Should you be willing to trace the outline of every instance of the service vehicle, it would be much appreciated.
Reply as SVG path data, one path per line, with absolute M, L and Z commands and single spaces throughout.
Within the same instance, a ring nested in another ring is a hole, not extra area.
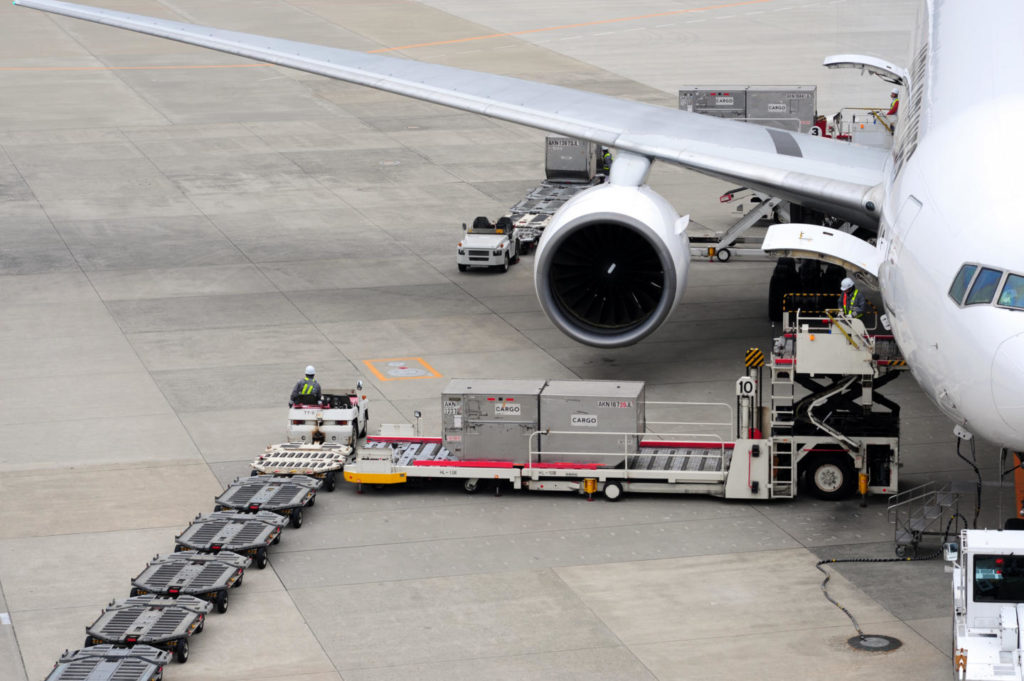
M 777 339 L 769 360 L 768 404 L 762 405 L 762 352 L 752 348 L 747 355 L 748 372 L 736 382 L 736 404 L 648 402 L 642 382 L 453 379 L 442 395 L 442 432 L 440 437 L 370 437 L 344 469 L 345 480 L 360 485 L 400 484 L 412 479 L 461 479 L 467 492 L 476 491 L 481 481 L 497 481 L 521 489 L 601 494 L 613 501 L 630 492 L 701 494 L 737 499 L 780 499 L 796 497 L 801 480 L 808 492 L 822 499 L 845 499 L 855 494 L 891 494 L 898 491 L 899 437 L 898 406 L 877 391 L 906 368 L 890 335 L 870 335 L 862 321 L 836 314 L 814 315 L 787 312 L 787 331 Z M 674 420 L 659 420 L 674 411 Z
M 101 644 L 73 651 L 65 650 L 44 681 L 162 681 L 164 666 L 170 662 L 172 656 L 170 652 L 146 645 L 138 645 L 128 648 L 106 644 Z
M 250 558 L 227 551 L 212 554 L 189 550 L 154 557 L 140 574 L 133 578 L 130 597 L 151 594 L 173 598 L 185 595 L 201 598 L 213 604 L 220 613 L 228 612 L 228 590 L 242 585 L 245 570 L 252 562 Z
M 960 532 L 959 543 L 945 544 L 946 559 L 952 574 L 953 617 L 952 650 L 953 678 L 968 681 L 989 681 L 1024 678 L 1024 647 L 1021 642 L 1021 633 L 1024 629 L 1024 532 L 1017 530 L 983 530 L 965 529 Z
M 118 601 L 111 601 L 94 622 L 86 627 L 85 647 L 101 644 L 121 645 L 128 647 L 141 644 L 163 649 L 172 652 L 177 663 L 186 663 L 189 658 L 189 640 L 192 635 L 203 631 L 206 616 L 213 608 L 212 604 L 195 596 L 182 595 L 175 598 L 146 594 Z
M 250 474 L 253 477 L 261 475 L 286 476 L 303 475 L 322 481 L 324 490 L 330 492 L 335 489 L 337 476 L 341 471 L 346 460 L 353 450 L 351 446 L 328 443 L 318 444 L 304 444 L 300 442 L 268 445 L 264 453 L 260 454 L 250 465 L 253 469 Z
M 215 500 L 214 512 L 228 509 L 248 513 L 255 513 L 261 511 L 269 511 L 288 517 L 292 527 L 298 529 L 302 525 L 304 509 L 315 505 L 315 494 L 323 484 L 321 480 L 301 475 L 291 476 L 264 476 L 236 477 Z
M 485 216 L 479 216 L 474 220 L 472 228 L 468 228 L 463 222 L 464 235 L 457 245 L 457 263 L 459 271 L 465 272 L 471 267 L 497 268 L 504 272 L 508 271 L 509 267 L 519 261 L 519 242 L 516 236 L 514 227 L 508 218 L 500 218 L 496 224 L 492 224 Z
M 368 403 L 366 395 L 361 394 L 363 384 L 360 379 L 354 389 L 323 389 L 319 402 L 315 404 L 294 403 L 289 409 L 287 435 L 288 442 L 303 443 L 321 443 L 353 445 L 357 439 L 366 435 L 368 418 Z

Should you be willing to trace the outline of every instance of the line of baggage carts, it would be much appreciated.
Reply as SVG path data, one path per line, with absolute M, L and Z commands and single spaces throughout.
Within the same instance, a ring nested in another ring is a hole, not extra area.
M 161 681 L 165 666 L 173 660 L 184 664 L 190 657 L 190 637 L 203 631 L 211 612 L 227 613 L 232 590 L 242 587 L 245 571 L 253 565 L 260 570 L 267 566 L 270 548 L 280 542 L 284 527 L 301 528 L 304 511 L 315 504 L 318 490 L 332 491 L 351 448 L 341 445 L 323 445 L 313 448 L 297 444 L 273 445 L 253 462 L 250 478 L 236 478 L 215 500 L 213 513 L 201 513 L 174 538 L 173 552 L 155 555 L 131 581 L 128 598 L 111 600 L 96 620 L 87 626 L 83 648 L 63 652 L 46 681 Z

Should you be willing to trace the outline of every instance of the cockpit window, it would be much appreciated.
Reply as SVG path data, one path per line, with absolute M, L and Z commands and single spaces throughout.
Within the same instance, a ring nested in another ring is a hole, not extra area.
M 1003 273 L 998 270 L 983 268 L 977 276 L 971 288 L 965 303 L 966 305 L 981 304 L 987 304 L 991 302 L 996 292 L 998 285 Z
M 997 302 L 997 305 L 1024 309 L 1024 276 L 1009 274 Z
M 949 291 L 949 295 L 958 305 L 963 302 L 963 298 L 971 279 L 978 268 L 978 265 L 965 264 L 958 273 Z

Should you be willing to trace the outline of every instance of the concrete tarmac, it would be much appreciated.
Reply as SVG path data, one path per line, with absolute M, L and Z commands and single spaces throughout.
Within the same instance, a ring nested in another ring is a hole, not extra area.
M 380 424 L 410 422 L 419 409 L 425 434 L 440 431 L 440 390 L 452 377 L 633 379 L 646 381 L 653 399 L 731 402 L 745 348 L 771 344 L 766 300 L 769 262 L 694 263 L 684 301 L 662 330 L 636 347 L 605 351 L 578 345 L 555 330 L 537 306 L 529 256 L 507 273 L 457 272 L 454 255 L 462 224 L 478 215 L 499 216 L 543 176 L 543 133 L 217 53 L 5 5 L 0 7 L 0 598 L 0 680 L 43 679 L 63 649 L 80 647 L 85 627 L 111 598 L 128 596 L 129 582 L 236 475 L 269 443 L 284 440 L 287 393 L 309 363 L 327 387 L 365 381 L 373 432 Z M 940 679 L 949 673 L 950 583 L 939 561 L 839 565 L 829 588 L 868 632 L 896 636 L 904 645 L 891 653 L 857 653 L 846 645 L 854 626 L 819 593 L 821 557 L 893 557 L 885 499 L 759 503 L 634 495 L 615 505 L 566 494 L 469 495 L 443 485 L 366 491 L 343 484 L 309 511 L 302 530 L 288 530 L 265 571 L 250 570 L 227 615 L 212 615 L 188 663 L 167 668 L 168 680 L 627 679 Z M 917 4 L 908 0 L 686 0 L 517 2 L 326 0 L 110 0 L 105 7 L 519 76 L 673 106 L 678 86 L 693 84 L 818 84 L 820 112 L 887 103 L 888 87 L 876 79 L 819 67 L 826 54 L 861 51 L 904 63 Z M 972 482 L 974 473 L 955 456 L 952 429 L 906 375 L 885 391 L 903 407 L 903 488 L 930 481 Z M 660 163 L 651 185 L 709 230 L 723 230 L 737 217 L 716 199 L 727 186 Z M 440 377 L 381 381 L 367 361 L 426 362 Z M 1008 492 L 986 485 L 979 526 L 998 526 L 1011 511 Z M 987 482 L 998 482 L 997 452 L 984 444 L 976 452 Z

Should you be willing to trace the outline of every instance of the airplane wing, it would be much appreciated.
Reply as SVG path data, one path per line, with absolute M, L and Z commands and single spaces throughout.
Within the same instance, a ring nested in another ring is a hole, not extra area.
M 839 216 L 867 227 L 877 224 L 880 207 L 871 190 L 882 182 L 886 152 L 876 149 L 611 97 L 589 92 L 445 66 L 206 27 L 53 0 L 14 0 L 14 4 L 178 41 L 317 74 L 569 136 L 592 140 L 609 147 L 676 164 Z

